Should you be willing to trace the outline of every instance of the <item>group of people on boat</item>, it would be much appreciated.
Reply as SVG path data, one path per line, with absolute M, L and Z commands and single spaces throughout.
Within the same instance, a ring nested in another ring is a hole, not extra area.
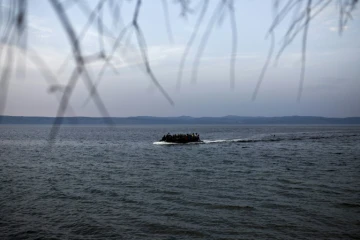
M 161 141 L 172 142 L 195 142 L 200 140 L 200 137 L 198 133 L 186 134 L 175 134 L 171 135 L 169 132 L 168 134 L 163 136 L 161 140 Z

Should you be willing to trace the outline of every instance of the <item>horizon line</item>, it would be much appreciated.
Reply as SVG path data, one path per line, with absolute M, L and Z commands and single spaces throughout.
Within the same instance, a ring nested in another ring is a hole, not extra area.
M 63 116 L 60 118 L 97 118 L 101 119 L 112 118 L 137 118 L 142 117 L 163 118 L 185 118 L 183 117 L 192 118 L 216 118 L 235 117 L 256 118 L 276 118 L 293 117 L 297 117 L 328 118 L 335 118 L 339 119 L 350 118 L 360 118 L 360 116 L 335 117 L 330 117 L 311 115 L 293 115 L 271 116 L 245 116 L 235 115 L 213 116 L 205 116 L 195 117 L 186 115 L 174 116 L 155 116 L 143 115 L 139 115 L 137 116 L 128 116 L 124 117 L 114 116 L 107 117 L 91 116 Z M 0 119 L 2 117 L 19 117 L 40 118 L 58 118 L 55 116 L 39 116 L 33 115 L 29 116 L 23 115 L 0 115 Z

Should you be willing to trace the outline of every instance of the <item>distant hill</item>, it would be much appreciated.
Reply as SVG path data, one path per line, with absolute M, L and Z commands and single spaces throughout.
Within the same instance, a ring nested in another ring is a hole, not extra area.
M 101 118 L 91 117 L 64 117 L 62 123 L 65 124 L 106 124 L 111 121 L 116 124 L 360 124 L 360 117 L 335 118 L 331 118 L 311 116 L 295 116 L 273 117 L 243 117 L 230 115 L 232 116 L 216 117 L 191 117 L 187 116 L 173 117 L 156 117 L 148 116 L 126 117 Z M 51 117 L 32 117 L 10 116 L 0 116 L 0 124 L 53 124 L 55 118 Z

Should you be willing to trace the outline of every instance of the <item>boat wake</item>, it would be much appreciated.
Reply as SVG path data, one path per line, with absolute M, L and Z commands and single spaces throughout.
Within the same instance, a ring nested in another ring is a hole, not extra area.
M 158 142 L 153 142 L 154 145 L 188 145 L 199 144 L 203 144 L 207 142 L 203 141 L 195 142 L 182 143 L 168 142 L 160 141 L 156 141 Z
M 155 145 L 184 145 L 201 144 L 205 144 L 228 143 L 247 143 L 266 142 L 270 142 L 291 141 L 314 140 L 324 139 L 335 138 L 352 137 L 356 137 L 359 135 L 355 134 L 335 135 L 330 134 L 332 135 L 304 135 L 300 136 L 288 135 L 279 135 L 275 137 L 274 135 L 270 135 L 258 137 L 245 138 L 241 139 L 225 139 L 207 140 L 203 140 L 200 142 L 179 143 L 175 143 L 159 141 L 152 143 Z
M 217 140 L 203 140 L 199 142 L 180 143 L 176 143 L 168 142 L 161 141 L 153 142 L 154 145 L 185 145 L 204 144 L 218 143 L 235 142 L 250 142 L 254 140 L 240 139 L 232 139 L 228 140 L 224 139 L 219 139 Z
M 158 142 L 153 142 L 154 145 L 175 145 L 180 143 L 178 143 L 166 142 L 162 141 L 156 141 Z
M 220 140 L 204 140 L 202 141 L 206 144 L 213 143 L 221 143 L 232 142 L 247 141 L 244 139 L 227 139 L 229 140 L 222 139 L 218 139 Z

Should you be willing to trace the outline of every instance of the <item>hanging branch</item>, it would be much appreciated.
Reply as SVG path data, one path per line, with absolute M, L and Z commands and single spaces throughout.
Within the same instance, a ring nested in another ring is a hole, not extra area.
M 108 124 L 112 125 L 112 121 L 108 113 L 106 108 L 97 92 L 97 89 L 93 90 L 93 84 L 91 79 L 86 69 L 82 55 L 81 49 L 73 28 L 61 4 L 56 0 L 51 0 L 51 3 L 58 17 L 66 32 L 73 50 L 73 56 L 76 63 L 76 66 L 69 80 L 60 103 L 58 110 L 57 115 L 50 133 L 50 140 L 54 139 L 59 129 L 56 125 L 62 124 L 62 117 L 63 117 L 70 98 L 72 94 L 74 88 L 78 80 L 81 75 L 83 76 L 84 82 L 89 91 L 89 92 L 93 91 L 93 99 L 104 119 Z
M 193 31 L 190 37 L 188 42 L 187 42 L 185 50 L 182 56 L 181 61 L 179 67 L 178 75 L 177 80 L 177 88 L 179 89 L 181 85 L 182 76 L 183 72 L 184 65 L 191 47 L 192 47 L 194 41 L 197 35 L 199 28 L 202 23 L 208 7 L 209 0 L 204 0 L 202 5 L 202 9 L 201 10 Z

